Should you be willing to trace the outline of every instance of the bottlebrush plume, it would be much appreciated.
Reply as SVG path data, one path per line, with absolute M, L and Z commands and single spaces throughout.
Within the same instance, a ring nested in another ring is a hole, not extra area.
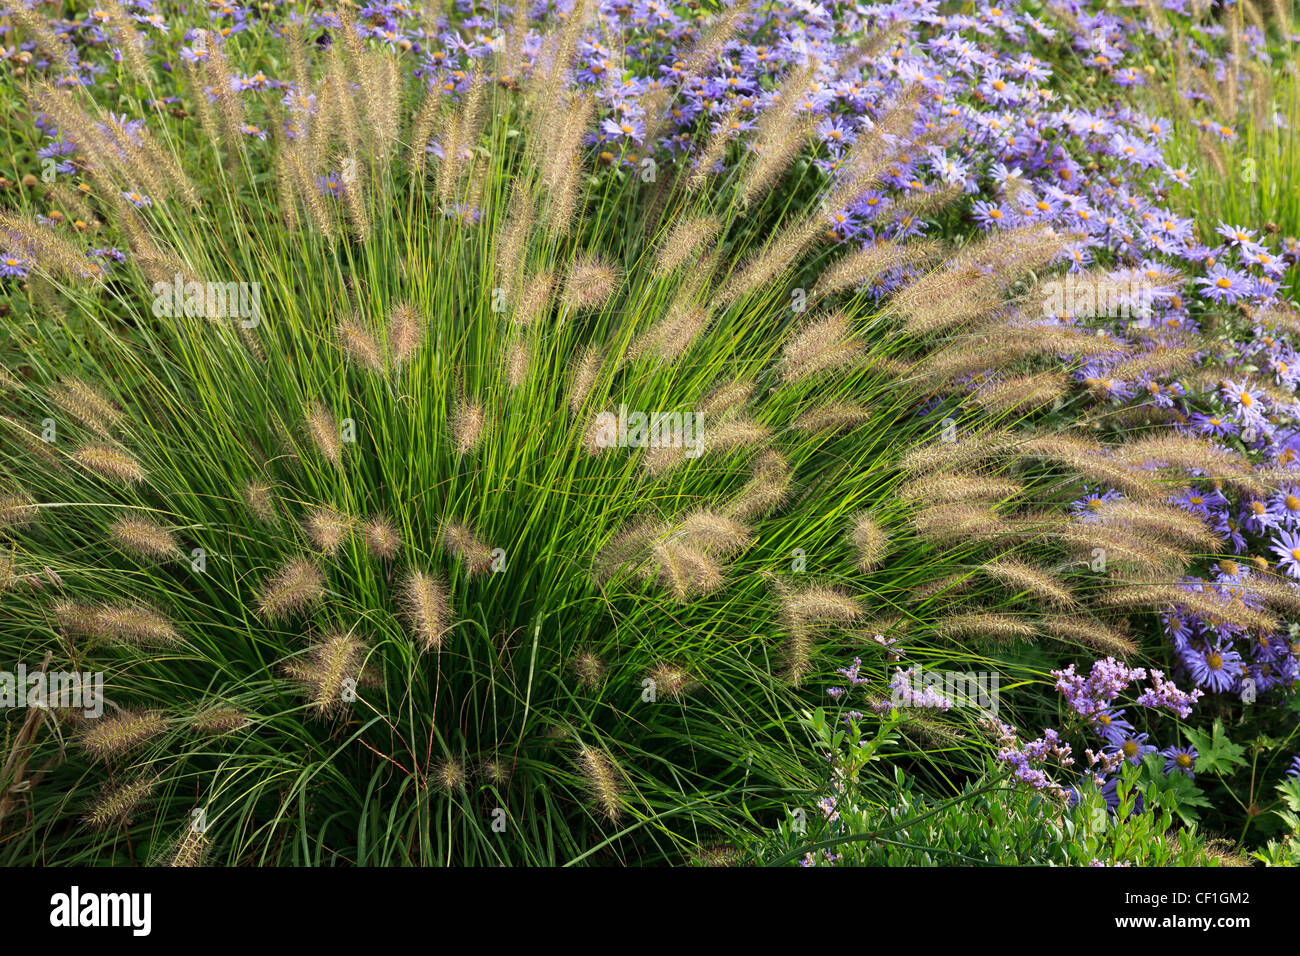
M 120 449 L 104 445 L 85 445 L 74 451 L 73 458 L 84 467 L 106 478 L 128 484 L 139 484 L 145 480 L 145 471 L 134 457 Z
M 862 512 L 854 517 L 850 537 L 857 556 L 856 564 L 859 570 L 866 572 L 878 567 L 888 550 L 888 536 L 869 512 Z
M 1003 367 L 1030 357 L 1055 353 L 1095 356 L 1122 353 L 1126 347 L 1112 339 L 1101 338 L 1079 329 L 1044 326 L 1040 324 L 1009 324 L 997 318 L 991 324 L 966 333 L 948 345 L 930 352 L 913 365 L 913 372 L 928 379 L 947 380 L 996 367 Z
M 565 280 L 563 295 L 563 304 L 571 313 L 601 307 L 617 287 L 620 279 L 619 273 L 611 264 L 594 255 L 583 255 L 571 265 Z
M 530 357 L 527 344 L 520 339 L 516 338 L 509 345 L 505 363 L 505 371 L 507 383 L 512 390 L 520 387 L 526 379 L 529 367 Z
M 422 651 L 438 650 L 449 630 L 451 613 L 450 597 L 447 587 L 438 576 L 416 569 L 410 569 L 403 578 L 400 593 L 401 606 Z
M 1125 461 L 1136 467 L 1155 465 L 1159 467 L 1208 472 L 1213 477 L 1239 476 L 1250 467 L 1240 456 L 1211 442 L 1188 435 L 1167 433 L 1161 433 L 1129 441 L 1117 447 L 1117 454 Z
M 455 558 L 465 563 L 471 574 L 483 573 L 490 569 L 493 561 L 493 549 L 477 537 L 469 525 L 459 522 L 448 522 L 443 526 L 440 536 L 441 545 Z
M 359 319 L 355 318 L 340 322 L 336 328 L 336 336 L 342 349 L 352 360 L 374 372 L 382 372 L 384 368 L 384 360 L 380 349 L 372 333 L 363 326 Z
M 686 460 L 683 447 L 670 445 L 669 446 L 651 447 L 644 450 L 641 464 L 644 474 L 651 476 L 660 475 L 679 465 Z
M 1113 455 L 1110 449 L 1088 439 L 1066 435 L 1042 435 L 1025 441 L 1019 448 L 1021 454 L 1055 462 L 1092 481 L 1115 488 L 1132 497 L 1148 499 L 1160 496 L 1164 490 L 1162 484 L 1150 475 L 1126 464 L 1125 460 Z
M 546 232 L 553 240 L 566 234 L 572 226 L 579 206 L 584 175 L 582 164 L 582 143 L 594 114 L 595 102 L 592 94 L 568 95 L 560 101 L 567 101 L 562 116 L 553 134 L 543 138 L 546 145 L 541 175 L 547 200 L 545 215 Z
M 755 444 L 767 440 L 771 433 L 771 428 L 748 420 L 741 419 L 722 422 L 704 429 L 701 443 L 705 453 L 718 453 Z
M 48 20 L 34 7 L 20 4 L 7 13 L 35 40 L 35 45 L 51 57 L 61 75 L 76 74 L 79 58 L 72 44 L 64 36 L 52 29 Z
M 51 605 L 51 611 L 58 626 L 68 636 L 95 636 L 96 628 L 94 621 L 95 613 L 94 606 L 86 603 L 68 600 L 60 600 Z
M 964 469 L 983 461 L 999 458 L 1014 451 L 1023 439 L 1008 429 L 997 429 L 968 436 L 958 433 L 956 441 L 946 442 L 942 440 L 916 445 L 903 455 L 899 462 L 900 469 L 913 475 L 929 472 Z
M 981 387 L 974 393 L 973 398 L 977 404 L 993 413 L 1001 415 L 1005 414 L 1029 412 L 1052 404 L 1066 395 L 1071 387 L 1065 373 L 1051 372 L 1040 372 L 1020 376 L 1016 376 Z
M 524 282 L 518 306 L 511 317 L 518 326 L 526 328 L 530 326 L 544 315 L 550 307 L 556 283 L 554 274 L 549 271 L 542 271 L 528 277 Z
M 908 333 L 919 336 L 954 329 L 991 314 L 1001 303 L 1000 291 L 994 281 L 974 268 L 941 268 L 902 289 L 891 301 L 891 307 L 905 318 L 904 328 Z
M 327 505 L 312 506 L 305 522 L 307 533 L 314 546 L 323 553 L 329 555 L 335 553 L 351 532 L 354 522 L 352 518 Z
M 91 806 L 87 809 L 84 819 L 86 824 L 93 829 L 102 830 L 125 825 L 141 807 L 153 792 L 157 782 L 156 778 L 141 778 L 116 785 L 110 784 L 105 787 Z
M 756 134 L 750 144 L 750 156 L 743 169 L 738 198 L 742 206 L 749 206 L 755 198 L 771 187 L 795 160 L 815 130 L 809 114 L 796 111 L 800 101 L 799 93 L 806 88 L 813 77 L 813 71 L 805 66 L 791 71 L 774 95 L 771 103 L 759 116 Z
M 123 423 L 123 415 L 120 409 L 90 386 L 80 380 L 66 380 L 50 390 L 50 399 L 61 409 L 86 425 L 103 437 L 107 437 L 111 429 Z
M 765 250 L 747 257 L 731 275 L 717 294 L 711 306 L 711 310 L 718 311 L 737 302 L 759 290 L 773 289 L 776 279 L 795 265 L 822 231 L 820 216 L 809 215 L 785 227 L 774 238 Z
M 688 351 L 710 322 L 707 309 L 700 307 L 680 306 L 675 303 L 669 310 L 667 315 L 631 343 L 625 357 L 627 362 L 634 362 L 649 354 L 662 362 L 673 362 Z
M 653 543 L 650 547 L 650 554 L 658 575 L 658 580 L 669 589 L 678 600 L 684 602 L 715 590 L 723 584 L 724 578 L 721 568 L 705 548 L 688 544 L 670 537 Z
M 792 624 L 802 624 L 822 622 L 850 622 L 862 617 L 863 608 L 857 599 L 831 587 L 815 585 L 798 589 L 787 588 L 779 592 L 780 606 L 783 619 Z
M 687 189 L 692 192 L 699 191 L 707 182 L 724 158 L 728 146 L 735 138 L 741 127 L 741 116 L 739 106 L 734 106 L 713 125 L 698 157 L 694 161 L 691 175 L 687 182 Z
M 952 503 L 983 499 L 993 502 L 1003 501 L 1019 496 L 1024 490 L 1023 484 L 1011 479 L 958 471 L 940 471 L 922 478 L 914 479 L 896 487 L 894 494 L 901 500 L 916 503 Z
M 1300 592 L 1285 580 L 1270 574 L 1261 578 L 1252 578 L 1249 590 L 1266 604 L 1281 612 L 1283 616 L 1291 620 L 1300 617 Z M 1267 572 L 1267 566 L 1262 570 Z
M 142 603 L 106 603 L 92 607 L 86 633 L 108 640 L 143 646 L 172 645 L 180 642 L 180 637 L 173 623 L 156 610 Z M 82 623 L 74 617 L 70 621 L 74 626 Z
M 1127 658 L 1137 653 L 1138 647 L 1130 638 L 1115 628 L 1097 621 L 1079 617 L 1063 616 L 1049 616 L 1043 620 L 1043 628 L 1054 638 L 1061 641 L 1078 643 L 1106 655 Z
M 603 682 L 608 669 L 606 664 L 593 652 L 589 650 L 584 650 L 577 653 L 573 659 L 572 666 L 580 684 L 589 689 L 598 688 Z
M 477 71 L 470 79 L 467 89 L 457 107 L 445 118 L 440 134 L 443 156 L 439 163 L 436 178 L 436 190 L 439 198 L 445 205 L 454 201 L 486 116 L 485 103 L 486 86 L 484 75 Z
M 1033 642 L 1039 634 L 1032 625 L 1021 619 L 1007 615 L 984 612 L 971 612 L 951 616 L 940 620 L 935 626 L 935 632 L 948 640 L 957 641 L 964 639 L 990 640 L 998 644 L 1006 644 L 1016 641 Z
M 1098 603 L 1102 606 L 1116 608 L 1152 607 L 1158 608 L 1181 607 L 1208 621 L 1266 634 L 1275 633 L 1280 626 L 1279 618 L 1267 612 L 1249 607 L 1238 598 L 1225 599 L 1208 590 L 1193 590 L 1171 583 L 1156 583 L 1110 589 L 1099 596 Z
M 306 697 L 313 712 L 322 719 L 339 717 L 351 703 L 346 699 L 347 681 L 359 682 L 366 644 L 351 633 L 335 632 L 326 635 L 310 649 L 305 658 L 291 662 L 285 669 L 288 676 L 298 683 L 300 691 Z
M 841 431 L 863 423 L 869 419 L 870 413 L 866 407 L 857 403 L 834 400 L 815 405 L 801 412 L 792 423 L 790 427 L 796 430 L 811 432 Z
M 957 502 L 946 504 L 938 504 L 918 511 L 910 517 L 910 522 L 919 536 L 934 543 L 952 547 L 981 542 L 998 541 L 1013 535 L 1013 529 L 991 505 L 974 502 Z
M 35 250 L 40 271 L 44 274 L 74 281 L 86 281 L 86 256 L 71 242 L 63 238 L 51 228 L 9 215 L 0 212 L 0 228 L 8 235 L 12 235 L 21 244 Z
M 162 864 L 166 866 L 184 868 L 205 866 L 211 850 L 211 842 L 205 833 L 196 830 L 190 826 L 186 826 L 175 840 L 170 853 Z
M 269 619 L 283 618 L 308 608 L 318 602 L 325 594 L 325 582 L 323 574 L 308 558 L 291 558 L 264 583 L 258 598 L 259 614 Z
M 1108 370 L 1108 375 L 1116 380 L 1129 381 L 1160 375 L 1168 375 L 1186 368 L 1201 349 L 1197 345 L 1179 346 L 1169 346 L 1159 345 L 1144 354 L 1139 354 L 1122 360 Z
M 167 558 L 175 556 L 179 551 L 177 540 L 171 532 L 151 519 L 124 515 L 114 521 L 110 526 L 110 531 L 121 547 L 130 552 L 145 558 Z
M 723 420 L 735 417 L 750 400 L 755 388 L 754 380 L 746 378 L 720 384 L 708 393 L 699 405 L 699 411 L 702 417 L 708 420 Z
M 1190 562 L 1190 555 L 1154 536 L 1126 528 L 1093 524 L 1071 523 L 1062 525 L 1051 533 L 1074 549 L 1082 563 L 1091 563 L 1099 557 L 1103 558 L 1107 566 L 1120 564 L 1127 574 L 1155 578 L 1171 576 L 1182 572 Z
M 670 701 L 682 698 L 692 687 L 694 680 L 686 670 L 673 664 L 661 663 L 652 669 L 647 676 L 653 681 L 656 695 Z
M 654 517 L 643 517 L 621 528 L 597 553 L 592 567 L 598 581 L 607 580 L 627 564 L 642 564 L 647 560 L 652 542 L 666 534 L 670 530 L 668 525 Z
M 853 338 L 853 329 L 843 312 L 833 312 L 810 322 L 790 341 L 781 354 L 781 377 L 788 382 L 795 382 L 831 369 L 853 364 L 862 358 L 862 345 Z
M 384 514 L 367 520 L 364 527 L 364 534 L 366 546 L 372 555 L 386 561 L 392 560 L 401 550 L 401 541 L 400 534 L 390 518 Z
M 1156 502 L 1116 499 L 1101 502 L 1089 512 L 1091 519 L 1104 525 L 1124 528 L 1181 546 L 1198 549 L 1204 552 L 1214 552 L 1222 546 L 1220 539 L 1209 529 L 1201 518 L 1177 506 Z
M 725 513 L 742 521 L 754 519 L 765 515 L 786 501 L 789 495 L 792 476 L 788 460 L 778 452 L 770 449 L 760 455 L 753 466 L 751 478 L 725 506 Z
M 126 711 L 89 722 L 87 728 L 80 733 L 78 740 L 82 748 L 92 757 L 102 760 L 113 760 L 133 751 L 164 732 L 167 725 L 167 718 L 159 711 Z
M 320 401 L 312 401 L 307 409 L 306 424 L 308 433 L 323 457 L 336 466 L 342 462 L 343 446 L 340 424 L 331 412 Z
M 666 275 L 673 273 L 678 267 L 692 259 L 699 249 L 712 241 L 720 229 L 722 224 L 715 217 L 705 215 L 684 218 L 678 221 L 668 233 L 659 247 L 656 257 L 657 266 L 661 274 Z
M 454 793 L 462 790 L 466 782 L 467 776 L 464 764 L 461 760 L 454 758 L 445 758 L 438 762 L 434 769 L 434 780 L 439 789 L 446 793 Z
M 485 407 L 464 397 L 459 397 L 452 412 L 451 421 L 452 445 L 457 455 L 465 455 L 477 448 L 482 440 L 487 420 Z
M 35 521 L 38 513 L 34 500 L 28 495 L 22 492 L 10 491 L 0 495 L 0 527 L 9 528 L 27 525 Z
M 408 363 L 419 347 L 423 332 L 420 314 L 410 303 L 400 302 L 393 306 L 390 313 L 388 328 L 388 346 L 392 362 L 398 366 Z
M 224 705 L 216 705 L 203 710 L 190 719 L 189 726 L 194 732 L 206 736 L 223 736 L 233 733 L 249 724 L 249 716 L 243 711 L 236 707 Z
M 1016 558 L 1002 556 L 980 566 L 983 573 L 1001 582 L 1016 591 L 1027 593 L 1050 604 L 1062 607 L 1071 607 L 1078 603 L 1065 585 L 1048 572 Z
M 603 351 L 595 346 L 587 346 L 573 361 L 569 370 L 568 404 L 571 412 L 578 414 L 585 404 L 597 380 L 603 359 Z
M 704 549 L 710 553 L 724 556 L 736 553 L 748 547 L 753 540 L 752 531 L 735 518 L 713 510 L 702 508 L 691 512 L 677 524 L 676 534 L 685 540 Z
M 838 260 L 823 271 L 813 289 L 813 296 L 819 298 L 868 283 L 877 277 L 891 271 L 910 266 L 922 266 L 934 261 L 942 252 L 942 245 L 937 242 L 898 243 L 883 241 L 854 252 Z
M 585 744 L 578 744 L 578 763 L 586 782 L 589 793 L 596 807 L 608 821 L 615 822 L 620 819 L 623 811 L 622 787 L 619 773 L 611 757 L 601 749 Z
M 505 761 L 498 757 L 491 757 L 480 762 L 477 769 L 479 777 L 490 786 L 499 789 L 506 787 L 509 783 L 512 775 L 511 768 Z
M 513 186 L 509 215 L 497 246 L 495 262 L 498 286 L 513 295 L 522 283 L 524 266 L 529 242 L 535 223 L 536 207 L 522 182 L 518 179 Z
M 275 501 L 271 486 L 263 482 L 251 481 L 244 486 L 242 495 L 252 514 L 265 524 L 272 524 L 276 521 Z

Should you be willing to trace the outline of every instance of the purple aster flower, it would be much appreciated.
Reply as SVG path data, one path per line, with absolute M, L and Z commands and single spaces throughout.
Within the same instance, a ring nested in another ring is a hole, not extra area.
M 1102 711 L 1093 716 L 1093 728 L 1097 734 L 1111 744 L 1118 746 L 1127 737 L 1133 734 L 1135 730 L 1134 726 L 1124 718 L 1124 710 L 1117 711 Z
M 13 278 L 25 278 L 28 274 L 28 265 L 26 260 L 9 254 L 0 256 L 0 277 Z
M 1294 530 L 1281 530 L 1278 537 L 1274 538 L 1270 544 L 1270 550 L 1279 557 L 1279 565 L 1285 572 L 1293 577 L 1300 578 L 1300 531 Z
M 1203 277 L 1198 278 L 1195 282 L 1203 288 L 1202 296 L 1216 303 L 1224 302 L 1232 304 L 1247 294 L 1251 284 L 1250 279 L 1245 273 L 1230 269 L 1222 263 L 1218 263 Z
M 1269 499 L 1269 511 L 1278 516 L 1286 527 L 1294 527 L 1300 520 L 1300 489 L 1293 485 L 1286 485 L 1281 488 L 1278 493 Z
M 1230 690 L 1245 668 L 1241 656 L 1233 649 L 1219 645 L 1190 648 L 1184 650 L 1182 660 L 1193 680 L 1197 685 L 1216 693 L 1222 693 Z
M 1140 764 L 1143 758 L 1148 754 L 1156 752 L 1157 748 L 1147 743 L 1149 735 L 1144 733 L 1137 735 L 1128 735 L 1118 744 L 1105 748 L 1105 751 L 1122 755 L 1125 760 L 1134 765 Z
M 1161 755 L 1167 757 L 1164 772 L 1168 775 L 1180 770 L 1190 778 L 1194 778 L 1195 762 L 1199 755 L 1194 747 L 1178 748 L 1172 746 L 1161 751 Z

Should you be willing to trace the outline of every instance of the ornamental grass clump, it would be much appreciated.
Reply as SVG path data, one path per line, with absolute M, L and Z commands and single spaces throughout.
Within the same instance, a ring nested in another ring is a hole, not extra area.
M 852 651 L 882 683 L 900 653 L 1042 674 L 1022 656 L 1127 651 L 1126 610 L 1165 606 L 1193 555 L 1217 549 L 1158 510 L 1177 466 L 1195 457 L 1224 481 L 1246 481 L 1250 468 L 1206 438 L 1151 445 L 1155 425 L 1099 434 L 1086 405 L 1063 402 L 1058 372 L 1125 348 L 1044 317 L 1037 275 L 1067 261 L 1075 232 L 1033 218 L 965 243 L 913 237 L 957 195 L 869 212 L 889 247 L 871 259 L 845 246 L 845 224 L 944 136 L 919 81 L 880 83 L 844 149 L 830 148 L 805 103 L 854 60 L 784 58 L 763 68 L 762 82 L 701 114 L 699 88 L 732 71 L 726 50 L 758 41 L 770 20 L 745 4 L 674 29 L 674 65 L 603 119 L 611 92 L 592 71 L 588 47 L 605 20 L 581 2 L 562 18 L 520 10 L 470 70 L 417 71 L 340 8 L 322 44 L 287 26 L 274 88 L 254 47 L 209 34 L 182 59 L 184 122 L 137 98 L 140 117 L 114 115 L 94 92 L 35 82 L 32 102 L 71 143 L 109 255 L 86 255 L 60 226 L 20 210 L 2 220 L 55 309 L 22 324 L 23 366 L 6 376 L 4 537 L 15 561 L 58 577 L 4 601 L 0 648 L 8 659 L 48 650 L 79 670 L 101 670 L 120 715 L 103 718 L 33 792 L 8 858 L 114 863 L 124 837 L 147 841 L 162 860 L 237 864 L 662 862 L 687 860 L 808 791 L 810 752 L 787 726 Z M 982 768 L 970 714 L 907 714 L 900 728 L 916 752 L 958 774 Z M 1025 395 L 968 400 L 988 367 L 1034 384 Z M 1068 505 L 1102 482 L 1130 503 L 1081 518 Z M 71 794 L 130 777 L 101 794 L 74 839 Z M 135 48 L 124 64 L 142 84 L 163 80 L 147 49 Z M 1262 611 L 1206 605 L 1236 627 L 1273 623 Z M 199 840 L 178 836 L 197 798 L 211 824 Z M 883 62 L 899 40 L 894 29 L 874 36 Z

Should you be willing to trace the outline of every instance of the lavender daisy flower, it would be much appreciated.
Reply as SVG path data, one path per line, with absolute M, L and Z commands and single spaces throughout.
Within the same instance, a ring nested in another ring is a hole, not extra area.
M 1231 269 L 1219 262 L 1205 276 L 1198 278 L 1195 282 L 1203 288 L 1202 295 L 1213 302 L 1232 304 L 1247 294 L 1251 285 L 1249 277 L 1244 273 Z
M 1269 511 L 1280 518 L 1286 527 L 1294 527 L 1296 523 L 1300 521 L 1300 489 L 1293 485 L 1288 485 L 1282 487 L 1276 495 L 1269 499 Z
M 1171 746 L 1160 752 L 1166 759 L 1164 772 L 1168 775 L 1180 770 L 1190 778 L 1194 778 L 1195 762 L 1199 755 L 1193 747 L 1180 748 Z
M 1147 743 L 1149 735 L 1144 733 L 1137 735 L 1127 735 L 1120 743 L 1104 749 L 1109 752 L 1121 754 L 1125 760 L 1134 765 L 1140 764 L 1143 758 L 1150 753 L 1155 753 L 1158 748 Z
M 1300 578 L 1300 531 L 1292 530 L 1282 530 L 1278 537 L 1274 538 L 1270 544 L 1270 550 L 1279 557 L 1279 567 L 1292 577 Z
M 0 277 L 13 278 L 25 278 L 28 274 L 28 265 L 25 259 L 6 254 L 0 257 Z
M 1096 733 L 1112 745 L 1119 746 L 1125 739 L 1133 734 L 1135 730 L 1134 726 L 1124 718 L 1124 710 L 1117 711 L 1103 711 L 1094 715 L 1093 720 L 1093 728 Z
M 1195 683 L 1199 686 L 1216 693 L 1223 693 L 1230 690 L 1244 669 L 1242 657 L 1233 649 L 1216 645 L 1198 649 L 1190 648 L 1184 651 L 1183 662 Z

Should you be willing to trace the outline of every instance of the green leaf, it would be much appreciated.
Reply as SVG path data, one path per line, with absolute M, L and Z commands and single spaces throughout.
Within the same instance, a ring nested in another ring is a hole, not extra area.
M 1245 748 L 1228 739 L 1222 719 L 1215 719 L 1210 735 L 1190 728 L 1184 728 L 1185 734 L 1198 753 L 1196 768 L 1198 772 L 1227 775 L 1236 767 L 1246 765 Z
M 1295 776 L 1287 779 L 1276 788 L 1289 808 L 1296 813 L 1300 813 L 1300 776 Z
M 1193 808 L 1198 807 L 1207 808 L 1212 806 L 1202 791 L 1191 778 L 1181 772 L 1175 772 L 1169 775 L 1164 774 L 1162 758 L 1155 754 L 1149 754 L 1143 761 L 1149 780 L 1146 797 L 1152 806 L 1179 817 L 1185 825 L 1190 825 L 1198 821 L 1199 815 Z

